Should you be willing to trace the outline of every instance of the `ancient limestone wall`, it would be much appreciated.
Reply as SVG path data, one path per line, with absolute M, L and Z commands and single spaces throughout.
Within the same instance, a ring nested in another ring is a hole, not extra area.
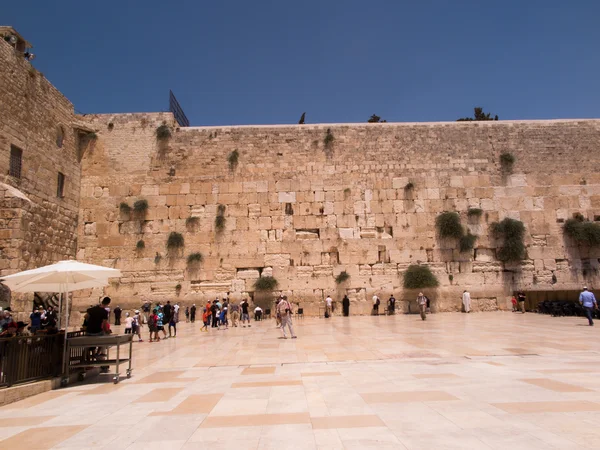
M 374 291 L 385 300 L 392 291 L 401 300 L 414 299 L 415 292 L 402 291 L 402 275 L 410 263 L 428 264 L 437 275 L 441 286 L 430 293 L 436 310 L 458 310 L 463 288 L 470 288 L 476 309 L 504 309 L 512 289 L 578 289 L 582 283 L 597 283 L 598 252 L 581 251 L 563 238 L 562 222 L 578 211 L 594 221 L 600 213 L 600 153 L 600 120 L 573 120 L 510 122 L 304 125 L 190 128 L 177 128 L 170 113 L 86 116 L 90 126 L 98 131 L 98 142 L 83 158 L 78 258 L 122 269 L 125 277 L 106 291 L 124 306 L 136 306 L 143 300 L 173 300 L 191 304 L 231 291 L 235 298 L 252 292 L 257 276 L 272 274 L 279 282 L 278 292 L 286 293 L 310 314 L 318 313 L 318 304 L 330 292 L 338 300 L 346 292 L 352 300 L 352 313 L 367 313 Z M 498 243 L 489 234 L 489 224 L 508 216 L 525 222 L 528 259 L 517 265 L 505 265 L 495 259 Z M 436 235 L 434 220 L 441 211 L 459 211 L 463 224 L 479 237 L 473 252 L 460 254 L 455 242 L 442 242 Z M 146 199 L 150 205 L 145 215 L 121 214 L 119 203 Z M 169 255 L 165 246 L 170 231 L 180 232 L 186 241 L 183 251 Z M 507 151 L 517 159 L 510 174 L 500 166 L 500 155 Z M 166 141 L 156 140 L 156 128 L 164 122 L 172 128 L 172 137 Z M 225 205 L 225 229 L 220 233 L 214 228 L 219 205 Z M 204 261 L 199 265 L 187 265 L 186 256 L 201 251 Z M 479 221 L 466 218 L 470 207 L 484 209 Z M 345 269 L 352 277 L 338 286 L 333 278 Z M 233 166 L 227 158 L 236 149 L 240 157 Z M 136 242 L 144 240 L 145 248 L 136 250 Z
M 76 131 L 72 128 L 75 117 L 72 105 L 44 76 L 2 39 L 0 43 L 0 276 L 27 269 L 45 265 L 61 259 L 75 258 L 76 252 L 76 228 L 79 211 L 80 181 L 80 166 L 77 155 Z M 9 167 L 11 144 L 23 150 L 21 179 L 9 176 Z M 64 197 L 57 198 L 58 171 L 65 175 Z M 57 147 L 57 134 L 59 130 L 65 134 L 61 148 Z

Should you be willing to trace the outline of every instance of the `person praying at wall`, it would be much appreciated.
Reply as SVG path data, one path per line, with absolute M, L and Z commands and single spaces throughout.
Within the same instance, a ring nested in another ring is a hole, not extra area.
M 344 318 L 349 316 L 349 314 L 350 301 L 347 295 L 345 295 L 342 301 L 343 311 Z
M 464 312 L 469 313 L 470 313 L 471 307 L 471 300 L 470 293 L 466 290 L 464 290 L 462 297 L 462 303 L 464 308 Z

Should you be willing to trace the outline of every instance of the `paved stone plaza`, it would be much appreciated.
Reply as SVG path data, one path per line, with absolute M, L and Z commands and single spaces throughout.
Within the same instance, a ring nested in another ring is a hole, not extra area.
M 200 324 L 180 323 L 179 337 L 156 343 L 134 343 L 134 377 L 117 385 L 95 381 L 46 393 L 0 408 L 0 448 L 125 449 L 255 449 L 259 448 L 328 449 L 388 448 L 401 449 L 557 449 L 598 448 L 600 437 L 600 395 L 597 389 L 600 361 L 597 349 L 598 331 L 581 318 L 559 318 L 498 312 L 474 314 L 449 313 L 432 315 L 423 323 L 418 316 L 332 318 L 328 320 L 312 318 L 296 321 L 298 340 L 280 340 L 272 319 L 244 328 L 199 333 Z

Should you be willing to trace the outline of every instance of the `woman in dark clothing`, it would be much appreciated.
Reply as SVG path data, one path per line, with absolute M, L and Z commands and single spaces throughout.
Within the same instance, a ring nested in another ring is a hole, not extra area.
M 343 308 L 343 314 L 346 318 L 347 317 L 349 316 L 349 312 L 350 302 L 349 298 L 345 295 L 342 302 Z

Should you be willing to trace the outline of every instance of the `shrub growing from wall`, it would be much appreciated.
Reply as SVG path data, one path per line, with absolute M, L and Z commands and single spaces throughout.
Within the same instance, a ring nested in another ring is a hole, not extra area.
M 410 265 L 404 274 L 403 283 L 403 287 L 406 289 L 415 289 L 434 288 L 438 286 L 439 282 L 428 266 L 422 265 Z
M 515 262 L 522 261 L 526 256 L 526 250 L 524 242 L 524 236 L 525 228 L 523 223 L 517 219 L 506 218 L 499 222 L 491 223 L 491 231 L 499 238 L 503 239 L 503 246 L 497 250 L 497 259 L 503 262 Z

